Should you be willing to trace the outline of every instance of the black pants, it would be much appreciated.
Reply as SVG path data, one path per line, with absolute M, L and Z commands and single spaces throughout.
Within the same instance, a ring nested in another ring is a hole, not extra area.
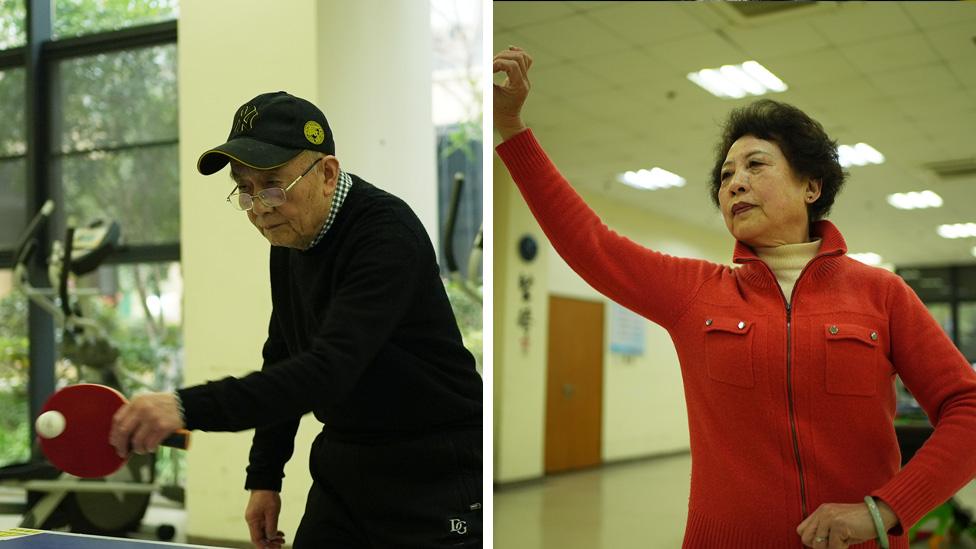
M 328 440 L 321 433 L 313 443 L 310 462 L 313 481 L 304 515 L 294 539 L 294 549 L 380 549 L 458 547 L 482 547 L 482 432 L 463 432 L 432 435 L 409 441 L 378 445 L 349 444 Z

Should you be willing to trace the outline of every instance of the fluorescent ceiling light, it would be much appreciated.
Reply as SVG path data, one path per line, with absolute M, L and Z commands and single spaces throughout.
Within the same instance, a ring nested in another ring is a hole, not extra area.
M 976 237 L 976 223 L 960 223 L 956 224 L 948 224 L 940 225 L 937 230 L 938 234 L 944 238 L 951 239 L 972 237 Z
M 788 89 L 785 83 L 756 61 L 748 61 L 740 65 L 724 65 L 718 68 L 708 68 L 688 74 L 687 78 L 707 91 L 718 97 L 738 99 L 750 95 L 763 95 L 770 92 L 781 92 Z
M 905 210 L 942 207 L 943 203 L 942 198 L 936 193 L 929 190 L 919 192 L 897 193 L 888 195 L 887 202 L 892 206 L 896 208 Z
M 660 168 L 655 167 L 650 170 L 645 169 L 641 169 L 637 171 L 628 171 L 617 176 L 618 181 L 632 187 L 644 190 L 655 190 L 673 187 L 681 187 L 685 185 L 686 180 L 676 174 Z
M 880 265 L 882 261 L 882 257 L 876 253 L 870 252 L 864 253 L 848 253 L 848 256 L 855 260 L 859 261 L 868 265 L 876 266 Z
M 863 143 L 859 143 L 853 146 L 847 145 L 839 145 L 838 152 L 840 164 L 844 167 L 848 167 L 852 165 L 861 166 L 869 164 L 880 164 L 884 162 L 885 158 L 881 153 L 869 145 Z

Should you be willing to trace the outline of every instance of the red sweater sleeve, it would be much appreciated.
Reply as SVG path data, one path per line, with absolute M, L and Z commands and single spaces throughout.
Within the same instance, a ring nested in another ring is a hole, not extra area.
M 905 528 L 915 524 L 924 514 L 943 503 L 976 476 L 976 373 L 930 314 L 914 292 L 902 279 L 898 278 L 891 283 L 888 300 L 892 362 L 906 386 L 925 411 L 935 429 L 929 439 L 899 473 L 872 494 L 886 502 L 900 519 L 900 527 Z
M 667 328 L 677 321 L 706 279 L 720 275 L 725 267 L 697 259 L 678 258 L 647 249 L 609 229 L 587 205 L 559 172 L 528 129 L 500 144 L 496 149 L 512 176 L 535 218 L 557 251 L 569 266 L 601 294 Z

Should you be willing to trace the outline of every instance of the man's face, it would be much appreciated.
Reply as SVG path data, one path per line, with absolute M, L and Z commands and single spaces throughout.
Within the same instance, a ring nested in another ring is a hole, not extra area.
M 338 175 L 338 162 L 332 155 L 323 158 L 287 192 L 285 203 L 275 207 L 267 207 L 256 195 L 266 189 L 274 187 L 286 188 L 316 160 L 316 156 L 310 153 L 301 153 L 284 165 L 270 170 L 258 170 L 231 160 L 231 176 L 237 184 L 238 192 L 250 194 L 253 198 L 253 206 L 247 213 L 249 220 L 272 245 L 304 249 L 314 240 L 327 218 L 335 191 Z

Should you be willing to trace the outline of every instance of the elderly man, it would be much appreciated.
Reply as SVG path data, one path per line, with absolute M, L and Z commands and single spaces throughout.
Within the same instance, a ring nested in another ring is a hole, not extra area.
M 297 548 L 342 547 L 481 547 L 482 384 L 471 354 L 465 349 L 439 274 L 434 249 L 419 219 L 403 201 L 340 168 L 331 131 L 323 112 L 307 101 L 279 91 L 260 95 L 237 109 L 227 142 L 201 155 L 197 170 L 208 176 L 230 164 L 235 187 L 227 199 L 270 243 L 270 281 L 273 306 L 261 371 L 178 390 L 136 397 L 115 416 L 110 440 L 119 453 L 153 451 L 167 434 L 180 427 L 210 431 L 255 429 L 245 486 L 251 493 L 245 515 L 255 547 L 280 547 L 284 540 L 277 528 L 284 463 L 290 458 L 300 417 L 310 411 L 326 425 L 312 444 L 310 466 L 313 482 L 293 546 Z

